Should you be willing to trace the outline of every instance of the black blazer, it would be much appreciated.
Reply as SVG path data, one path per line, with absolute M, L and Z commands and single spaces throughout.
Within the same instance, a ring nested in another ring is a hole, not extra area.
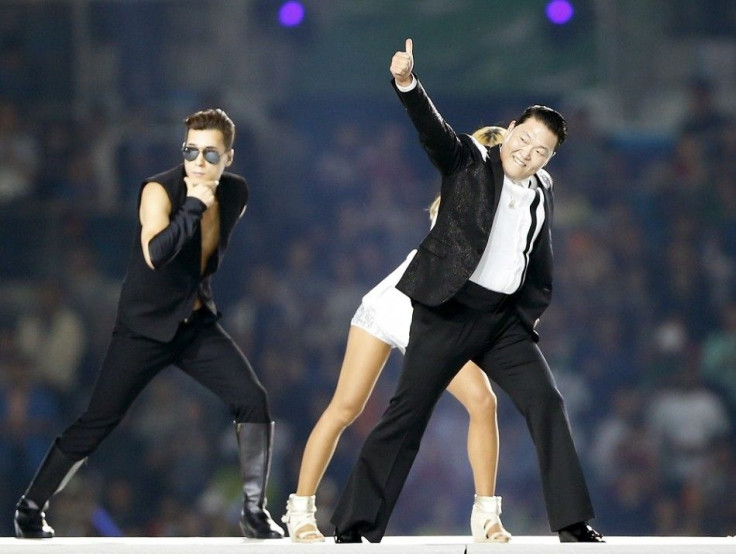
M 451 298 L 462 288 L 476 268 L 485 249 L 499 201 L 504 179 L 499 147 L 487 147 L 465 134 L 458 135 L 442 117 L 431 101 L 420 83 L 411 91 L 402 94 L 392 82 L 419 135 L 420 141 L 432 162 L 442 174 L 441 201 L 436 223 L 419 246 L 417 253 L 397 285 L 397 289 L 416 301 L 429 306 L 438 306 Z M 550 303 L 552 288 L 552 265 L 551 226 L 553 207 L 552 181 L 547 171 L 541 170 L 536 176 L 545 198 L 545 221 L 532 249 L 524 282 L 513 296 L 515 307 L 525 327 L 537 338 L 534 328 L 538 319 Z
M 232 231 L 245 209 L 248 201 L 248 186 L 243 176 L 223 172 L 216 193 L 220 208 L 220 243 L 209 259 L 203 275 L 200 270 L 201 258 L 201 231 L 198 225 L 194 237 L 185 245 L 171 262 L 156 270 L 151 269 L 145 262 L 140 241 L 141 226 L 139 220 L 133 242 L 131 255 L 119 300 L 117 322 L 139 334 L 165 343 L 173 338 L 181 321 L 190 315 L 197 296 L 211 313 L 217 314 L 211 286 L 211 276 L 218 268 L 227 248 Z M 186 198 L 187 191 L 184 179 L 185 174 L 183 164 L 175 168 L 144 180 L 139 190 L 138 207 L 143 189 L 148 182 L 158 182 L 165 188 L 170 200 L 173 214 L 180 209 Z

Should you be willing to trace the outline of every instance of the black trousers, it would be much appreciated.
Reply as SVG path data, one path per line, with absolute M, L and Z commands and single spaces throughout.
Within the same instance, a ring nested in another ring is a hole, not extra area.
M 57 440 L 57 447 L 71 459 L 78 460 L 90 455 L 120 422 L 134 401 L 151 380 L 163 369 L 171 365 L 178 367 L 221 398 L 227 405 L 236 422 L 266 423 L 271 421 L 266 392 L 242 352 L 211 314 L 201 310 L 180 324 L 175 337 L 165 344 L 140 335 L 120 325 L 116 327 L 94 386 L 88 407 L 74 423 L 63 432 Z
M 378 542 L 382 539 L 391 514 L 419 448 L 420 442 L 436 402 L 451 380 L 468 360 L 473 360 L 507 393 L 525 418 L 536 448 L 546 506 L 551 529 L 555 531 L 574 523 L 591 519 L 594 515 L 586 484 L 572 438 L 563 400 L 544 357 L 527 330 L 523 328 L 513 308 L 503 301 L 482 310 L 473 309 L 453 299 L 434 309 L 415 302 L 409 342 L 396 391 L 381 419 L 368 436 L 331 519 L 339 531 L 355 530 L 372 542 Z

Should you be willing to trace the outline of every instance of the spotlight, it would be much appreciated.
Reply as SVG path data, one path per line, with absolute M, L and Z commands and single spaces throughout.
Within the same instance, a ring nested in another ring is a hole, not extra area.
M 294 27 L 300 25 L 304 19 L 305 11 L 304 7 L 300 2 L 294 1 L 288 1 L 282 5 L 279 11 L 279 21 L 282 26 L 287 27 Z
M 574 14 L 574 9 L 571 3 L 567 0 L 553 0 L 547 4 L 546 11 L 547 18 L 553 23 L 557 25 L 563 25 L 569 22 L 572 18 Z

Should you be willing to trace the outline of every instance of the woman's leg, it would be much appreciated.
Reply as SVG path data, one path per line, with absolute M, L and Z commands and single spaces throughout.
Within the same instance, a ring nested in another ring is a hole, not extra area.
M 314 494 L 334 453 L 338 441 L 342 433 L 362 412 L 390 353 L 392 347 L 358 326 L 350 326 L 346 349 L 337 384 L 332 399 L 313 429 L 306 444 L 301 463 L 297 492 L 297 496 L 310 496 Z
M 468 455 L 473 475 L 476 494 L 480 496 L 493 496 L 495 492 L 498 461 L 498 450 L 499 436 L 496 411 L 496 398 L 486 374 L 473 362 L 468 362 L 452 380 L 447 389 L 465 408 L 469 415 L 468 440 Z
M 334 453 L 338 441 L 344 429 L 361 414 L 390 353 L 391 346 L 360 327 L 352 325 L 349 332 L 346 349 L 336 388 L 332 399 L 313 429 L 306 444 L 301 463 L 297 492 L 288 498 L 286 513 L 282 519 L 286 523 L 292 542 L 311 543 L 324 541 L 324 537 L 317 527 L 315 516 L 315 492 Z
M 500 520 L 501 508 L 501 497 L 495 496 L 495 492 L 498 462 L 499 435 L 497 421 L 497 400 L 485 372 L 473 362 L 468 362 L 449 384 L 447 390 L 461 402 L 469 413 L 468 444 L 468 455 L 473 474 L 476 494 L 471 516 L 471 531 L 476 542 L 508 542 L 512 537 L 504 528 Z

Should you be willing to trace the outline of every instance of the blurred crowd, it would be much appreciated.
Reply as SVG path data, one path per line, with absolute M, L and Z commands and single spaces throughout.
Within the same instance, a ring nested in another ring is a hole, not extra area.
M 687 84 L 688 104 L 676 129 L 664 136 L 612 133 L 601 127 L 594 110 L 579 106 L 566 110 L 571 137 L 547 168 L 555 179 L 555 286 L 552 305 L 540 323 L 541 343 L 565 400 L 597 512 L 596 527 L 606 535 L 734 535 L 736 526 L 736 304 L 736 120 L 717 105 L 709 82 L 698 79 Z M 427 208 L 440 185 L 397 101 L 388 92 L 375 110 L 322 111 L 319 129 L 289 119 L 289 110 L 271 116 L 269 136 L 236 114 L 235 171 L 247 176 L 252 198 L 214 285 L 222 318 L 268 390 L 277 431 L 268 506 L 277 519 L 295 486 L 304 442 L 334 390 L 350 319 L 363 294 L 402 261 L 428 230 Z M 31 79 L 24 51 L 11 41 L 3 45 L 0 63 L 0 339 L 0 533 L 10 536 L 13 507 L 55 436 L 84 408 L 113 324 L 118 293 L 135 228 L 136 189 L 143 178 L 177 164 L 181 117 L 131 103 L 123 121 L 104 108 L 74 114 L 70 102 L 55 110 L 27 93 Z M 162 373 L 142 395 L 124 421 L 52 505 L 49 515 L 58 535 L 236 536 L 241 497 L 235 436 L 224 406 L 173 368 Z M 441 399 L 388 531 L 392 534 L 467 534 L 473 488 L 465 450 L 467 415 L 451 398 Z M 533 448 L 522 418 L 498 389 L 501 452 L 497 493 L 504 498 L 504 524 L 514 534 L 549 534 Z M 316 497 L 323 530 L 362 442 L 390 399 L 402 359 L 394 352 L 363 415 L 345 433 Z M 477 124 L 507 124 L 525 105 L 445 99 L 439 108 L 452 124 L 454 114 L 472 112 Z M 218 99 L 210 96 L 192 104 L 190 112 Z

